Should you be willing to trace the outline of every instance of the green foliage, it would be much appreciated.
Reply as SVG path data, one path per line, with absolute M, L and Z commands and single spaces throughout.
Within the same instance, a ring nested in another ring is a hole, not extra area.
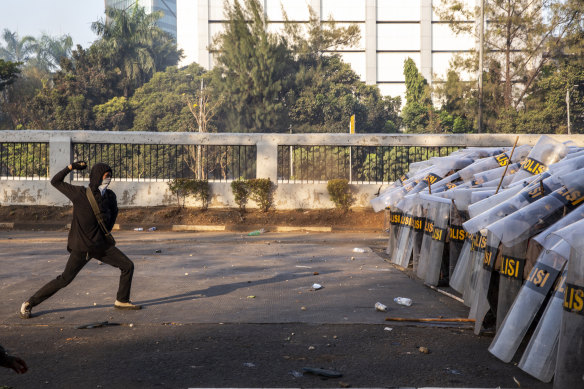
M 15 82 L 18 76 L 21 71 L 18 67 L 22 64 L 18 62 L 3 61 L 5 60 L 0 59 L 0 92 L 4 90 L 7 86 Z
M 433 113 L 433 108 L 429 94 L 429 90 L 426 79 L 419 73 L 417 67 L 411 58 L 407 58 L 404 62 L 404 72 L 406 87 L 406 103 L 402 111 L 402 115 L 403 123 L 407 130 L 411 132 L 426 132 L 431 120 L 431 116 Z
M 103 104 L 93 106 L 93 112 L 95 119 L 95 125 L 97 130 L 126 131 L 131 123 L 130 116 L 130 106 L 127 99 L 124 97 L 115 97 Z
M 274 186 L 269 178 L 257 178 L 246 180 L 246 184 L 249 191 L 250 198 L 258 204 L 263 212 L 267 212 L 272 205 L 273 201 L 273 192 Z
M 232 191 L 234 195 L 234 199 L 239 208 L 241 212 L 245 211 L 245 207 L 247 203 L 249 195 L 249 190 L 246 181 L 239 179 L 240 180 L 235 180 L 231 182 Z
M 132 129 L 138 131 L 173 132 L 188 132 L 197 130 L 196 124 L 188 108 L 185 95 L 199 88 L 201 78 L 204 74 L 204 69 L 195 63 L 180 70 L 173 66 L 169 67 L 164 71 L 155 73 L 151 80 L 136 90 L 135 94 L 129 99 L 134 117 Z
M 331 199 L 334 203 L 337 209 L 347 212 L 351 206 L 354 202 L 354 198 L 351 192 L 347 179 L 333 179 L 328 181 L 327 186 L 327 190 Z
M 224 110 L 218 114 L 221 127 L 234 132 L 282 132 L 288 130 L 288 118 L 284 97 L 290 88 L 292 70 L 290 53 L 285 43 L 279 36 L 268 32 L 268 23 L 259 0 L 244 0 L 242 5 L 239 1 L 235 0 L 232 5 L 226 4 L 225 10 L 227 22 L 223 33 L 219 34 L 215 42 L 215 47 L 219 49 L 216 68 L 213 74 L 217 92 L 224 101 Z
M 168 186 L 171 193 L 177 196 L 178 206 L 184 208 L 186 197 L 193 195 L 202 203 L 202 209 L 207 209 L 210 191 L 209 182 L 205 180 L 197 180 L 181 178 L 177 178 L 168 182 Z

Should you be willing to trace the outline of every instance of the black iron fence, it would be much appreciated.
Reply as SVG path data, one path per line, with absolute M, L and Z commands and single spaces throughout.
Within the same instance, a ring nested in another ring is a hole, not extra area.
M 147 144 L 133 144 L 73 143 L 73 160 L 84 160 L 91 166 L 98 162 L 106 163 L 114 168 L 114 180 L 141 181 L 153 181 L 180 178 L 206 179 L 212 181 L 224 181 L 242 178 L 255 178 L 256 170 L 256 147 L 244 145 L 181 145 Z M 89 170 L 75 172 L 77 180 L 87 180 L 89 176 Z
M 39 179 L 49 177 L 49 144 L 41 142 L 2 142 L 0 145 L 0 177 L 6 177 L 14 179 Z
M 317 146 L 281 145 L 278 148 L 278 180 L 282 182 L 325 182 L 331 179 L 343 178 L 356 183 L 384 183 L 393 182 L 408 171 L 410 163 L 423 161 L 436 156 L 446 156 L 460 148 L 456 146 Z

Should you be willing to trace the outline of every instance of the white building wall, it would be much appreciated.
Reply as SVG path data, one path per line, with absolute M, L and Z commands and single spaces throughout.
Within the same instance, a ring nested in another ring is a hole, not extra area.
M 361 41 L 354 47 L 344 47 L 337 51 L 345 61 L 349 63 L 362 80 L 370 84 L 377 84 L 383 94 L 393 96 L 402 96 L 402 101 L 405 94 L 405 79 L 403 73 L 403 63 L 408 57 L 412 58 L 430 84 L 445 80 L 449 64 L 455 55 L 465 55 L 477 44 L 474 36 L 454 35 L 450 29 L 447 22 L 439 20 L 433 9 L 441 4 L 440 0 L 262 0 L 266 15 L 272 24 L 270 31 L 277 32 L 282 30 L 284 18 L 282 8 L 286 13 L 289 20 L 304 23 L 309 20 L 309 4 L 323 22 L 333 17 L 339 27 L 355 22 L 361 29 Z M 222 31 L 225 18 L 223 11 L 224 0 L 198 0 L 197 14 L 186 3 L 193 4 L 192 0 L 178 0 L 178 43 L 185 53 L 185 58 L 180 65 L 185 66 L 194 61 L 207 68 L 214 66 L 214 60 L 207 50 L 215 35 Z M 475 7 L 478 0 L 466 0 L 467 7 Z M 473 79 L 473 74 L 462 75 L 463 79 Z M 192 36 L 195 28 L 198 32 L 197 36 Z M 185 11 L 189 16 L 182 15 Z M 199 25 L 193 28 L 193 23 Z M 189 26 L 183 28 L 183 23 Z

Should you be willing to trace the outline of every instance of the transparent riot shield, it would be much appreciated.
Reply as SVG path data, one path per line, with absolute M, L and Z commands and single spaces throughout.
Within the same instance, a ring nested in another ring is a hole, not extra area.
M 500 167 L 486 171 L 477 173 L 473 176 L 469 182 L 471 187 L 477 187 L 485 184 L 489 182 L 499 182 L 504 172 L 507 177 L 513 176 L 519 169 L 521 165 L 518 163 L 509 165 L 507 168 L 506 166 Z
M 577 208 L 549 227 L 531 239 L 533 241 L 539 244 L 545 249 L 552 249 L 556 244 L 562 240 L 558 235 L 552 234 L 562 228 L 563 228 L 584 218 L 584 202 L 577 207 Z
M 529 153 L 532 147 L 527 145 L 523 145 L 515 148 L 511 161 L 509 158 L 510 152 L 508 151 L 495 156 L 481 159 L 466 167 L 459 171 L 460 176 L 463 181 L 470 181 L 473 177 L 476 174 L 504 166 L 508 165 L 509 162 L 514 163 L 522 161 Z
M 470 269 L 472 268 L 471 259 L 471 251 L 473 236 L 466 233 L 466 238 L 460 250 L 460 254 L 456 262 L 456 266 L 450 278 L 450 286 L 459 293 L 464 293 L 467 288 L 468 281 L 470 277 Z M 463 299 L 465 305 L 470 307 L 470 301 L 467 299 Z
M 526 187 L 517 194 L 509 199 L 494 206 L 490 209 L 480 214 L 465 222 L 463 226 L 467 232 L 474 234 L 480 230 L 487 227 L 522 208 L 538 200 L 544 196 L 561 187 L 561 183 L 558 177 L 551 177 L 551 176 L 541 181 L 532 183 Z
M 403 216 L 402 217 L 398 228 L 396 244 L 392 256 L 392 262 L 401 266 L 401 264 L 404 260 L 403 258 L 407 256 L 408 262 L 411 255 L 411 232 L 414 226 L 414 203 L 415 205 L 417 195 L 408 196 L 401 201 L 397 206 L 401 211 Z
M 397 239 L 399 227 L 403 213 L 397 210 L 390 207 L 389 212 L 390 210 L 390 226 L 388 244 L 386 252 L 390 257 L 390 261 L 392 258 L 393 252 L 397 244 Z
M 558 352 L 554 382 L 554 389 L 567 388 L 580 388 L 584 386 L 584 219 L 554 233 L 560 236 L 571 245 L 570 257 L 567 265 L 566 284 L 564 295 L 563 309 L 559 339 Z
M 524 275 L 524 271 L 528 241 L 525 240 L 511 247 L 501 246 L 501 261 L 499 271 L 499 286 L 497 303 L 496 324 L 497 331 L 499 330 L 504 319 L 516 298 L 523 283 Z
M 452 207 L 451 206 L 449 233 L 449 282 L 451 286 L 458 260 L 461 254 L 464 243 L 466 240 L 466 233 L 462 227 L 463 222 L 468 219 L 468 212 L 463 210 L 459 210 L 455 201 Z
M 499 243 L 499 239 L 488 231 L 483 230 L 478 236 L 477 243 L 478 247 L 475 253 L 475 266 L 469 283 L 470 295 L 470 307 L 469 318 L 475 319 L 475 325 L 474 332 L 478 335 L 481 330 L 483 321 L 489 309 L 496 309 L 495 307 L 491 307 L 488 298 L 492 275 L 498 251 Z
M 534 175 L 541 174 L 547 170 L 548 166 L 562 159 L 567 154 L 567 146 L 546 135 L 542 135 L 523 162 L 521 170 L 515 174 L 514 180 L 516 181 Z
M 469 205 L 469 217 L 473 218 L 489 210 L 495 206 L 504 202 L 508 200 L 516 195 L 524 189 L 530 183 L 524 182 L 524 185 L 514 185 L 508 188 L 503 188 L 497 193 L 487 198 L 477 202 Z
M 451 204 L 451 200 L 438 198 L 428 199 L 429 203 L 429 207 L 436 208 L 432 214 L 434 218 L 433 224 L 430 228 L 429 234 L 430 238 L 430 243 L 425 272 L 424 277 L 425 282 L 430 285 L 437 286 L 440 278 L 440 274 L 444 251 L 444 246 L 448 233 L 448 228 Z M 421 195 L 423 198 L 425 195 Z
M 529 328 L 550 290 L 558 275 L 563 269 L 566 262 L 565 258 L 552 251 L 545 250 L 541 253 L 532 269 L 507 315 L 506 315 L 489 348 L 489 352 L 504 362 L 510 362 L 520 345 Z M 569 246 L 565 241 L 558 244 L 563 244 Z
M 429 259 L 430 255 L 430 249 L 432 242 L 432 236 L 434 225 L 434 220 L 437 212 L 437 208 L 429 206 L 424 208 L 423 213 L 425 213 L 425 220 L 422 240 L 420 248 L 420 254 L 416 269 L 415 270 L 417 277 L 424 280 L 427 269 Z
M 556 288 L 552 297 L 549 301 L 539 322 L 519 362 L 518 367 L 527 373 L 543 382 L 550 382 L 554 374 L 556 365 L 558 344 L 562 315 L 562 307 L 564 298 L 566 275 L 566 269 L 556 284 Z
M 549 226 L 563 216 L 565 207 L 568 212 L 576 208 L 584 199 L 584 169 L 581 169 L 559 179 L 565 184 L 550 195 L 541 197 L 532 203 L 525 206 L 513 213 L 492 224 L 487 227 L 491 232 L 500 238 L 503 245 L 510 247 L 536 234 Z

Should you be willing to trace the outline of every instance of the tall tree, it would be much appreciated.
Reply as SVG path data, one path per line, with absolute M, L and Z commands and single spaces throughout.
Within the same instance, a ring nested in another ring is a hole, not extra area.
M 36 45 L 37 43 L 35 38 L 31 36 L 26 36 L 20 39 L 16 32 L 12 32 L 5 28 L 1 36 L 5 42 L 5 46 L 0 46 L 0 58 L 13 62 L 21 62 L 26 63 L 31 57 L 35 51 Z
M 414 62 L 411 58 L 407 58 L 404 62 L 404 72 L 406 88 L 406 102 L 401 113 L 404 125 L 409 132 L 426 132 L 432 118 L 433 110 L 429 89 L 427 81 L 418 70 Z
M 292 69 L 292 59 L 284 40 L 275 34 L 268 32 L 268 22 L 259 0 L 244 0 L 242 5 L 239 0 L 234 0 L 233 4 L 226 3 L 225 13 L 227 22 L 224 30 L 215 40 L 214 45 L 218 52 L 213 81 L 218 93 L 224 101 L 221 124 L 222 129 L 234 132 L 282 132 L 288 130 L 288 117 L 285 96 L 290 88 Z
M 182 51 L 177 51 L 176 44 L 171 36 L 160 29 L 155 23 L 163 15 L 159 12 L 146 13 L 144 8 L 139 6 L 136 1 L 136 5 L 126 10 L 121 10 L 107 7 L 106 12 L 110 20 L 106 21 L 97 21 L 92 24 L 92 29 L 101 39 L 94 44 L 96 50 L 110 61 L 110 67 L 119 69 L 124 97 L 129 97 L 135 89 L 149 80 L 156 71 L 164 70 L 167 66 L 175 66 L 182 55 Z

